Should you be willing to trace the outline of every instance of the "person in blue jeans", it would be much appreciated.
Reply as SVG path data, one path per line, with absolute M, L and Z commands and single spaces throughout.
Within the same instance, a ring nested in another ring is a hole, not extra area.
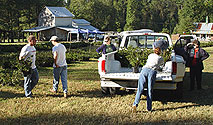
M 24 74 L 24 84 L 25 96 L 29 98 L 33 97 L 32 96 L 32 92 L 31 92 L 34 87 L 35 87 L 38 82 L 39 78 L 38 72 L 35 64 L 36 58 L 36 50 L 34 46 L 36 45 L 36 40 L 35 36 L 31 35 L 28 38 L 28 44 L 27 44 L 22 48 L 19 56 L 19 60 L 22 61 L 27 61 L 31 62 L 31 68 L 29 72 L 25 73 Z
M 61 76 L 62 88 L 63 86 L 64 97 L 67 98 L 68 87 L 67 86 L 67 68 L 66 55 L 66 51 L 67 51 L 65 46 L 62 44 L 58 42 L 58 37 L 56 36 L 52 36 L 50 40 L 54 46 L 52 49 L 52 50 L 54 61 L 53 68 L 54 66 L 53 73 L 53 78 L 54 76 L 53 84 L 53 88 L 49 90 L 54 93 L 57 93 L 59 81 Z
M 152 110 L 152 89 L 156 79 L 157 70 L 161 69 L 164 61 L 163 62 L 163 58 L 160 55 L 161 51 L 159 47 L 155 48 L 154 49 L 154 53 L 153 53 L 149 55 L 146 63 L 143 67 L 139 77 L 138 84 L 137 92 L 135 98 L 135 100 L 133 104 L 133 112 L 136 112 L 136 109 L 140 101 L 141 95 L 142 95 L 145 83 L 147 83 L 148 84 L 147 89 L 147 110 L 150 111 Z M 147 82 L 146 80 L 147 78 Z

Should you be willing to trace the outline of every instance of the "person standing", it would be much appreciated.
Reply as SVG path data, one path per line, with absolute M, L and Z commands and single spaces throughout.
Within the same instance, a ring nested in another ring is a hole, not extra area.
M 57 36 L 52 36 L 50 40 L 54 46 L 52 49 L 53 56 L 54 60 L 53 67 L 54 68 L 53 71 L 53 78 L 54 76 L 53 84 L 53 88 L 49 90 L 54 93 L 57 93 L 59 81 L 59 80 L 61 76 L 62 88 L 63 86 L 64 97 L 67 98 L 67 90 L 68 92 L 67 83 L 67 68 L 66 55 L 66 51 L 67 51 L 65 46 L 63 44 L 59 43 L 58 38 Z
M 202 90 L 201 81 L 202 83 L 202 70 L 204 69 L 203 62 L 203 61 L 209 57 L 209 55 L 204 49 L 200 48 L 200 42 L 198 40 L 194 40 L 192 43 L 188 43 L 185 47 L 185 51 L 188 52 L 188 61 L 187 63 L 190 69 L 190 91 L 194 90 L 195 80 L 196 78 L 197 88 L 198 90 Z
M 32 92 L 31 92 L 32 90 L 38 82 L 39 78 L 38 72 L 35 64 L 36 58 L 36 50 L 34 46 L 36 45 L 36 40 L 35 36 L 31 35 L 28 38 L 28 44 L 24 46 L 21 50 L 19 57 L 19 60 L 22 61 L 29 61 L 31 62 L 31 66 L 30 73 L 29 71 L 26 75 L 26 73 L 24 73 L 24 84 L 25 96 L 29 98 L 33 97 L 32 96 Z
M 111 40 L 110 36 L 106 36 L 104 40 L 105 44 L 104 42 L 100 47 L 96 49 L 96 52 L 101 53 L 102 52 L 104 54 L 109 53 L 115 51 L 116 51 L 116 47 L 112 44 L 111 45 Z
M 147 110 L 150 111 L 152 110 L 152 89 L 156 79 L 157 70 L 160 70 L 162 65 L 163 65 L 163 59 L 160 55 L 161 51 L 159 47 L 155 48 L 154 49 L 154 53 L 153 53 L 149 55 L 146 63 L 143 67 L 139 77 L 138 84 L 137 92 L 135 98 L 135 100 L 133 104 L 133 112 L 136 112 L 136 108 L 137 108 L 140 101 L 141 95 L 143 93 L 144 85 L 145 83 L 149 84 L 147 86 Z M 146 83 L 146 79 L 148 80 Z

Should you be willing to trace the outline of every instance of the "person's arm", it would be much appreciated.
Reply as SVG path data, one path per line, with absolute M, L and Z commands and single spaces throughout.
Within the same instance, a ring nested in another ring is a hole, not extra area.
M 23 47 L 21 51 L 19 56 L 19 60 L 25 59 L 26 57 L 29 53 L 29 50 L 28 52 L 26 47 Z
M 158 64 L 156 66 L 156 70 L 158 71 L 162 71 L 162 70 L 164 66 L 164 61 L 163 57 L 160 57 L 158 61 Z
M 95 52 L 100 53 L 101 49 L 103 52 L 103 49 L 105 45 L 104 44 L 102 45 L 95 50 L 97 51 Z
M 208 58 L 209 56 L 209 55 L 205 50 L 200 48 L 201 58 L 200 57 L 201 61 L 202 61 Z
M 57 58 L 58 54 L 56 51 L 53 53 L 54 57 L 53 55 L 54 61 L 54 63 L 57 68 L 59 67 L 56 62 L 57 62 Z

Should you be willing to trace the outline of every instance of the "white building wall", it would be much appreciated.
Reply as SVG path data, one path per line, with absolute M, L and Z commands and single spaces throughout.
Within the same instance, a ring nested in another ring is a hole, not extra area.
M 49 10 L 45 9 L 44 11 L 43 9 L 39 15 L 38 20 L 38 26 L 42 27 L 40 26 L 47 26 L 45 27 L 50 26 L 54 26 L 55 24 L 55 18 L 54 20 L 55 17 L 51 14 Z
M 55 18 L 55 26 L 72 26 L 72 18 Z

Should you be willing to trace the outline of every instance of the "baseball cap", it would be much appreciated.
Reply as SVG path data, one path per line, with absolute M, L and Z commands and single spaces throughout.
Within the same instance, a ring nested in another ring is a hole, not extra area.
M 52 36 L 50 40 L 50 42 L 54 40 L 54 41 L 58 40 L 58 37 L 56 36 Z

